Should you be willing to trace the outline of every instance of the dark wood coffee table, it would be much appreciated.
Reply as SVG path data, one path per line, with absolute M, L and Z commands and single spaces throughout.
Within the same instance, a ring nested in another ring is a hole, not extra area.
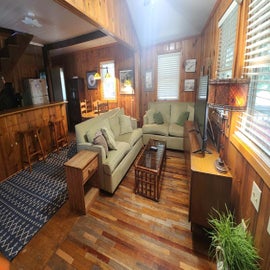
M 151 199 L 159 202 L 161 187 L 161 174 L 166 152 L 166 143 L 167 142 L 153 139 L 150 139 L 148 143 L 139 155 L 135 163 L 135 193 Z M 152 146 L 156 147 L 156 150 L 151 149 Z

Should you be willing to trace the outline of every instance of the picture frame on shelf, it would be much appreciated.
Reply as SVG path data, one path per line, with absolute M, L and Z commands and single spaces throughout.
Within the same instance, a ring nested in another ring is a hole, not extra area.
M 134 74 L 132 69 L 127 69 L 129 70 L 122 70 L 119 72 L 120 88 L 120 94 L 134 94 Z
M 150 70 L 146 70 L 145 73 L 145 91 L 153 91 L 153 74 L 152 70 L 148 69 Z
M 87 88 L 90 90 L 97 89 L 97 82 L 94 77 L 94 75 L 95 75 L 97 71 L 96 70 L 94 71 L 87 71 L 86 74 Z
M 187 59 L 185 62 L 185 66 L 184 64 L 185 68 L 185 72 L 190 73 L 196 72 L 196 62 L 197 62 L 195 58 L 191 58 L 193 59 Z
M 184 90 L 185 92 L 189 92 L 194 91 L 195 87 L 195 79 L 185 79 L 184 84 Z

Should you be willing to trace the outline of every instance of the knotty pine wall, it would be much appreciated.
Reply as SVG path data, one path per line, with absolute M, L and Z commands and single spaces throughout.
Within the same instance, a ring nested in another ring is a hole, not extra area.
M 84 78 L 85 86 L 85 94 L 88 99 L 94 101 L 101 98 L 101 81 L 98 82 L 98 86 L 96 90 L 88 90 L 86 82 L 86 71 L 95 70 L 101 61 L 115 60 L 115 65 L 117 94 L 117 98 L 116 102 L 110 101 L 110 108 L 118 107 L 123 107 L 126 113 L 136 118 L 142 123 L 142 118 L 148 106 L 148 102 L 157 100 L 157 58 L 158 54 L 162 54 L 170 52 L 180 51 L 181 55 L 180 85 L 179 90 L 179 101 L 195 102 L 195 91 L 187 92 L 184 91 L 184 83 L 185 79 L 195 79 L 195 89 L 197 88 L 200 71 L 201 37 L 192 37 L 185 40 L 176 41 L 155 46 L 142 50 L 140 54 L 118 43 L 108 46 L 86 50 L 58 56 L 52 57 L 52 66 L 60 66 L 64 68 L 65 78 L 68 79 L 77 76 Z M 138 74 L 138 79 L 135 78 L 135 95 L 119 95 L 119 70 L 132 69 Z M 197 61 L 197 68 L 195 73 L 185 73 L 184 68 L 185 59 L 195 58 Z M 152 69 L 153 75 L 153 91 L 145 91 L 145 72 Z M 175 49 L 168 50 L 169 47 L 173 47 Z
M 164 54 L 172 52 L 180 52 L 181 58 L 180 80 L 179 95 L 179 101 L 191 102 L 195 102 L 195 91 L 187 92 L 184 91 L 184 83 L 185 79 L 195 79 L 195 90 L 198 85 L 198 80 L 200 73 L 200 65 L 201 43 L 201 39 L 198 35 L 198 37 L 193 37 L 182 40 L 161 44 L 148 48 L 142 50 L 141 55 L 141 102 L 140 113 L 141 117 L 143 116 L 148 107 L 148 103 L 157 100 L 157 58 L 159 54 Z M 196 73 L 185 73 L 184 68 L 185 60 L 189 59 L 194 58 L 198 61 L 197 62 Z M 153 70 L 153 91 L 145 91 L 145 72 L 149 70 Z
M 117 101 L 109 101 L 109 108 L 119 107 L 123 107 L 127 115 L 136 116 L 135 97 L 137 95 L 119 95 L 119 88 L 120 87 L 119 80 L 119 70 L 125 70 L 130 69 L 134 70 L 135 67 L 134 62 L 134 56 L 133 51 L 122 45 L 117 43 L 114 44 L 109 46 L 74 52 L 69 54 L 52 57 L 52 66 L 58 66 L 63 67 L 66 80 L 76 76 L 83 78 L 84 80 L 85 95 L 87 99 L 93 101 L 102 99 L 101 92 L 101 81 L 98 81 L 97 89 L 93 90 L 88 90 L 87 87 L 86 76 L 86 72 L 89 71 L 97 70 L 101 62 L 110 60 L 114 60 L 115 64 L 116 87 L 117 91 Z M 135 92 L 140 91 L 140 85 L 135 83 Z
M 265 270 L 270 268 L 270 237 L 267 231 L 267 226 L 270 213 L 270 206 L 269 174 L 263 172 L 260 165 L 260 160 L 257 164 L 252 155 L 252 151 L 249 155 L 245 146 L 240 143 L 237 145 L 234 138 L 233 133 L 235 125 L 233 123 L 230 128 L 230 134 L 226 144 L 226 161 L 230 168 L 233 176 L 232 194 L 232 200 L 235 212 L 238 222 L 243 218 L 249 222 L 248 229 L 254 237 L 255 245 L 259 251 L 260 256 L 264 259 L 261 262 L 261 268 Z M 202 65 L 209 69 L 211 78 L 215 78 L 217 63 L 218 21 L 232 1 L 230 0 L 219 1 L 202 34 L 202 52 L 201 57 Z M 235 53 L 236 57 L 234 67 L 234 76 L 240 78 L 244 60 L 245 37 L 246 21 L 248 9 L 248 1 L 244 0 L 240 6 L 238 28 L 238 36 L 237 47 Z M 262 192 L 259 212 L 257 213 L 250 200 L 253 181 L 257 183 Z M 234 112 L 232 119 L 237 117 Z
M 139 46 L 135 30 L 134 30 L 129 11 L 127 4 L 125 0 L 93 0 L 89 1 L 83 0 L 53 0 L 58 3 L 77 15 L 94 25 L 103 32 L 114 37 L 117 40 L 128 47 L 136 50 Z

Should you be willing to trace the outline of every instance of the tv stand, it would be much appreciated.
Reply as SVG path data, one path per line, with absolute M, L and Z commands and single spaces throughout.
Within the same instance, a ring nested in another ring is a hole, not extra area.
M 203 150 L 201 149 L 199 149 L 192 152 L 193 153 L 199 153 L 203 154 L 207 153 L 208 154 L 212 154 L 212 152 L 211 151 L 207 149 Z
M 193 225 L 197 225 L 209 228 L 208 220 L 209 214 L 213 214 L 213 208 L 219 211 L 225 210 L 225 204 L 230 210 L 232 177 L 229 171 L 227 174 L 218 172 L 215 167 L 215 161 L 219 155 L 210 140 L 208 143 L 208 147 L 212 154 L 210 155 L 203 155 L 199 154 L 198 148 L 200 148 L 196 132 L 189 132 L 193 127 L 193 122 L 187 121 L 184 127 L 184 143 L 185 157 L 187 169 L 187 174 L 190 181 L 190 194 L 189 215 L 189 219 L 191 223 L 191 230 Z
M 206 141 L 202 141 L 202 144 L 200 145 L 198 137 L 199 131 L 195 128 L 193 128 L 188 130 L 188 133 L 192 133 L 192 136 L 197 138 L 193 138 L 197 140 L 193 140 L 193 148 L 192 153 L 200 153 L 204 155 L 205 155 L 205 153 L 209 154 L 213 154 L 211 153 L 213 152 L 205 147 L 206 143 Z

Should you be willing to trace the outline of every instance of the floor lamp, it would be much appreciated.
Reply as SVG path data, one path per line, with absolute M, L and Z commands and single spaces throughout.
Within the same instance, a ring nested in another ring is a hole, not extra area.
M 225 133 L 225 126 L 228 119 L 228 111 L 242 111 L 246 110 L 247 104 L 247 100 L 249 88 L 249 79 L 222 79 L 218 80 L 209 80 L 208 104 L 212 107 L 223 111 L 221 117 L 221 131 L 219 147 L 219 158 L 215 162 L 215 166 L 218 171 L 225 173 L 227 172 L 227 168 L 224 162 L 224 155 Z

